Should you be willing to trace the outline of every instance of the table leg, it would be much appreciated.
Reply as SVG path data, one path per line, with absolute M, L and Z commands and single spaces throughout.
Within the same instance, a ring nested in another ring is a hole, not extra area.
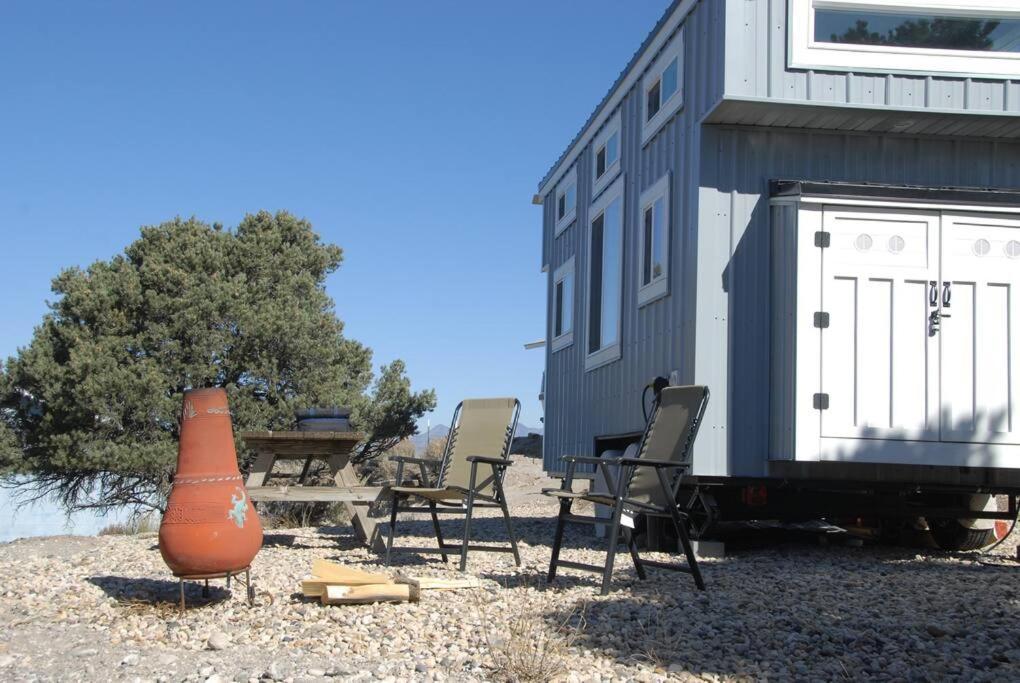
M 276 455 L 272 452 L 268 450 L 259 450 L 255 461 L 245 483 L 246 488 L 260 487 L 264 486 L 268 480 L 276 459 Z
M 377 521 L 369 516 L 369 507 L 372 502 L 377 502 L 382 496 L 385 491 L 380 491 L 380 495 L 376 501 L 369 501 L 356 503 L 348 502 L 342 503 L 350 516 L 352 525 L 358 538 L 367 544 L 376 552 L 385 552 L 385 543 L 379 533 Z M 354 487 L 362 485 L 349 461 L 349 453 L 341 456 L 335 456 L 330 459 L 330 466 L 334 473 L 334 480 L 339 487 Z

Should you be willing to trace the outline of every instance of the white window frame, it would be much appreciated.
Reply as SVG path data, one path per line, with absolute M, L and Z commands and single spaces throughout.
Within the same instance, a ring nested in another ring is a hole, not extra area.
M 993 14 L 1012 19 L 1020 19 L 1020 4 L 1015 0 L 974 0 L 968 3 L 961 0 L 789 0 L 788 33 L 789 68 L 881 73 L 942 74 L 982 78 L 995 77 L 1020 78 L 1020 53 L 1013 53 L 839 44 L 814 41 L 815 8 L 868 11 L 897 11 L 912 12 L 923 11 L 960 16 Z
M 617 111 L 609 120 L 598 135 L 594 138 L 591 149 L 591 168 L 592 190 L 591 198 L 593 203 L 597 200 L 599 196 L 615 179 L 619 175 L 621 168 L 621 160 L 623 153 L 623 143 L 620 111 Z M 599 149 L 606 145 L 614 133 L 618 135 L 618 147 L 616 160 L 608 165 L 602 177 L 596 177 L 597 163 L 597 154 Z
M 589 213 L 585 244 L 585 254 L 587 263 L 584 294 L 584 337 L 585 371 L 590 371 L 621 359 L 622 337 L 622 328 L 625 281 L 626 275 L 623 269 L 625 261 L 624 252 L 626 229 L 626 209 L 624 187 L 624 178 L 622 174 L 592 205 Z M 616 341 L 594 352 L 588 353 L 590 341 L 590 310 L 592 266 L 591 259 L 591 225 L 616 198 L 620 199 L 621 222 L 620 241 L 618 252 L 618 265 L 620 272 L 619 313 L 617 317 L 617 328 Z
M 573 223 L 576 217 L 577 201 L 578 197 L 577 188 L 577 169 L 576 164 L 571 170 L 566 173 L 558 185 L 554 194 L 554 216 L 555 224 L 554 237 L 558 237 L 563 231 Z M 572 185 L 573 185 L 575 198 L 574 205 L 570 210 L 566 211 L 563 217 L 558 217 L 560 198 L 565 195 Z
M 574 257 L 572 256 L 554 271 L 552 283 L 552 315 L 550 323 L 551 352 L 556 352 L 573 344 L 573 332 L 576 321 L 576 290 L 577 286 L 574 265 Z M 555 337 L 555 324 L 557 312 L 556 301 L 556 288 L 559 283 L 569 278 L 571 279 L 571 300 L 562 302 L 564 306 L 569 306 L 571 313 L 571 322 L 570 329 Z
M 669 294 L 669 272 L 671 232 L 671 212 L 670 202 L 671 174 L 667 173 L 648 188 L 640 195 L 637 225 L 638 235 L 638 249 L 637 298 L 639 308 Z M 664 212 L 664 257 L 662 274 L 654 278 L 647 284 L 642 283 L 645 264 L 645 234 L 644 219 L 645 213 L 659 198 L 663 198 Z
M 682 108 L 684 101 L 684 63 L 685 27 L 681 26 L 643 77 L 641 90 L 642 146 L 646 145 L 673 116 Z M 660 101 L 660 108 L 649 120 L 647 114 L 648 91 L 660 80 L 662 74 L 674 59 L 677 63 L 677 89 L 666 101 Z

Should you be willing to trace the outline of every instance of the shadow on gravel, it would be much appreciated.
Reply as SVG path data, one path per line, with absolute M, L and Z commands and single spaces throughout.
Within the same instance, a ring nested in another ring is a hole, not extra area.
M 159 610 L 172 610 L 176 612 L 179 608 L 180 590 L 178 581 L 160 580 L 141 578 L 129 578 L 114 576 L 94 576 L 86 578 L 89 582 L 103 590 L 106 594 L 122 605 L 134 608 L 153 608 Z M 195 608 L 222 602 L 231 598 L 231 593 L 222 586 L 210 584 L 208 597 L 203 596 L 202 583 L 197 581 L 185 581 L 185 595 L 188 609 Z

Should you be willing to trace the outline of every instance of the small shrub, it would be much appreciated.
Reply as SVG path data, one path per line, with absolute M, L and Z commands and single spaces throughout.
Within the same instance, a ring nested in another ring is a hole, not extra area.
M 124 522 L 111 523 L 98 532 L 98 536 L 117 535 L 135 535 L 158 532 L 159 528 L 159 519 L 154 515 L 142 515 L 137 517 L 133 517 Z
M 585 627 L 584 616 L 587 604 L 581 603 L 562 618 L 551 621 L 542 612 L 541 601 L 536 606 L 523 600 L 532 589 L 525 588 L 514 591 L 504 589 L 497 600 L 503 602 L 496 611 L 512 615 L 505 631 L 495 631 L 490 620 L 482 620 L 481 625 L 486 647 L 490 655 L 490 665 L 495 679 L 508 682 L 536 683 L 550 680 L 568 672 L 567 654 Z M 479 605 L 480 611 L 487 612 L 493 608 L 488 605 Z

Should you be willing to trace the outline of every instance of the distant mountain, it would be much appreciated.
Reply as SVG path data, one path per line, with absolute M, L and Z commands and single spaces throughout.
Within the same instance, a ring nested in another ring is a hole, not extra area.
M 427 432 L 425 428 L 419 425 L 419 433 L 409 438 L 415 447 L 415 452 L 419 455 L 424 454 L 429 439 L 434 440 L 445 437 L 449 432 L 449 427 L 445 425 L 439 424 L 432 426 L 430 431 Z
M 442 424 L 432 426 L 428 433 L 423 427 L 419 426 L 419 433 L 409 438 L 415 447 L 415 452 L 419 455 L 424 454 L 429 439 L 433 440 L 440 439 L 448 435 L 449 431 L 449 427 Z M 533 433 L 543 435 L 544 431 L 543 427 L 531 427 L 519 423 L 516 430 L 515 437 L 523 437 Z

